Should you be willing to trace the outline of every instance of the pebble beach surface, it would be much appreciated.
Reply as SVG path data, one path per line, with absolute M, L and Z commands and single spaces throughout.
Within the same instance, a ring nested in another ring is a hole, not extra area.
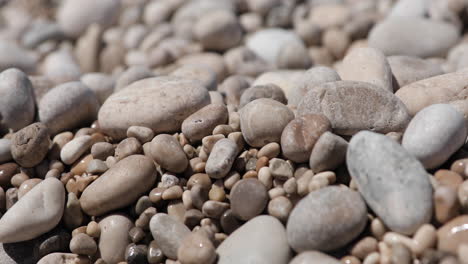
M 419 264 L 468 264 L 468 34 L 468 1 L 459 0 L 0 0 L 0 264 Z

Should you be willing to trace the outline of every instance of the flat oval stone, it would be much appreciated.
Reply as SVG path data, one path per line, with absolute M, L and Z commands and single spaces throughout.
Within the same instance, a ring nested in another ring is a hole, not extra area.
M 173 259 L 177 259 L 177 252 L 183 241 L 187 236 L 191 234 L 190 230 L 183 223 L 178 221 L 173 217 L 163 213 L 158 213 L 151 218 L 150 225 L 150 229 L 153 236 L 157 244 L 165 255 L 169 258 Z
M 348 142 L 341 137 L 327 131 L 320 136 L 313 148 L 309 160 L 309 166 L 312 171 L 316 173 L 328 170 L 334 170 L 341 164 L 345 161 Z
M 99 225 L 101 232 L 99 240 L 99 249 L 101 257 L 105 262 L 110 264 L 117 263 L 125 260 L 125 252 L 127 245 L 131 243 L 130 239 L 128 234 L 131 228 L 134 226 L 132 222 L 127 216 L 114 214 L 106 217 L 99 222 Z
M 441 66 L 436 63 L 416 57 L 408 56 L 391 56 L 387 58 L 387 59 L 394 77 L 397 83 L 397 87 L 402 87 L 408 84 L 435 76 L 440 75 L 444 73 Z
M 37 185 L 10 208 L 3 216 L 0 220 L 0 242 L 5 243 L 10 243 L 30 240 L 39 236 L 53 229 L 60 221 L 64 210 L 65 200 L 65 189 L 62 183 L 57 178 L 47 178 Z M 17 219 L 23 219 L 20 221 Z
M 410 115 L 414 116 L 417 112 L 430 105 L 440 103 L 446 103 L 458 100 L 465 100 L 466 96 L 465 96 L 468 92 L 468 69 L 464 69 L 459 71 L 436 76 L 411 83 L 399 89 L 395 94 L 406 106 Z
M 200 141 L 203 137 L 211 135 L 214 129 L 217 125 L 226 124 L 228 119 L 228 111 L 226 106 L 218 104 L 209 104 L 187 117 L 183 122 L 181 126 L 182 133 L 192 142 Z
M 12 141 L 11 150 L 12 155 L 14 160 L 19 164 L 24 167 L 33 167 L 39 164 L 45 157 L 47 153 L 49 148 L 50 140 L 48 130 L 44 124 L 40 123 L 35 123 L 23 128 L 14 134 Z
M 317 113 L 325 115 L 330 121 L 334 132 L 341 135 L 352 135 L 362 130 L 369 130 L 381 133 L 386 133 L 394 131 L 402 131 L 406 126 L 409 121 L 410 117 L 406 108 L 402 102 L 391 93 L 373 85 L 368 83 L 353 81 L 337 81 L 339 82 L 326 83 L 316 87 L 308 92 L 298 107 L 297 114 L 299 116 L 311 113 Z
M 422 163 L 425 168 L 430 169 L 438 167 L 448 160 L 450 156 L 463 146 L 467 135 L 467 130 L 464 119 L 462 114 L 458 112 L 455 108 L 447 104 L 434 104 L 423 109 L 414 116 L 404 133 L 402 141 L 402 146 Z
M 87 258 L 76 254 L 68 253 L 51 253 L 41 258 L 37 264 L 60 264 L 81 263 L 88 263 L 83 261 Z
M 209 91 L 197 81 L 172 77 L 157 77 L 155 78 L 149 78 L 135 82 L 118 92 L 110 96 L 102 106 L 99 112 L 98 119 L 101 130 L 106 134 L 116 139 L 121 139 L 125 137 L 128 127 L 136 125 L 151 128 L 156 134 L 164 132 L 175 132 L 180 130 L 182 122 L 193 113 L 210 103 Z
M 179 173 L 183 172 L 187 168 L 188 164 L 188 159 L 182 147 L 177 139 L 171 135 L 165 134 L 160 134 L 154 138 L 151 142 L 150 149 L 151 155 L 156 162 L 163 168 L 172 172 Z
M 238 148 L 236 143 L 229 139 L 221 139 L 215 143 L 206 163 L 205 170 L 206 172 L 211 178 L 218 179 L 224 178 L 229 172 L 234 162 L 238 152 Z
M 254 147 L 261 147 L 272 142 L 280 142 L 282 132 L 284 128 L 294 117 L 293 112 L 287 107 L 281 103 L 272 99 L 266 98 L 262 98 L 253 101 L 244 106 L 239 112 L 240 116 L 241 128 L 245 141 L 250 145 Z
M 281 264 L 286 264 L 290 260 L 291 252 L 287 241 L 286 230 L 279 220 L 271 216 L 263 215 L 252 219 L 240 227 L 226 238 L 219 246 L 216 251 L 219 257 L 218 264 L 243 264 L 258 263 Z
M 354 136 L 350 141 L 347 152 L 347 166 L 351 176 L 356 182 L 358 189 L 370 207 L 390 230 L 404 234 L 412 234 L 422 225 L 430 221 L 432 214 L 432 187 L 426 172 L 420 162 L 395 141 L 386 136 L 366 131 L 362 131 Z
M 231 208 L 233 214 L 239 219 L 246 221 L 260 214 L 264 209 L 267 204 L 268 200 L 268 194 L 265 185 L 258 180 L 253 178 L 248 179 L 243 179 L 237 182 L 232 189 L 230 194 Z
M 358 192 L 353 191 L 346 187 L 328 186 L 310 193 L 299 202 L 290 214 L 286 228 L 289 244 L 296 252 L 301 252 L 309 250 L 331 251 L 339 248 L 347 244 L 359 235 L 363 230 L 367 222 L 367 210 L 366 205 Z M 347 216 L 345 218 L 336 216 Z
M 250 102 L 260 98 L 270 98 L 286 105 L 287 101 L 284 93 L 281 88 L 273 84 L 265 84 L 263 85 L 259 85 L 253 86 L 245 90 L 242 94 L 240 100 L 239 108 L 241 108 Z
M 151 189 L 156 180 L 156 170 L 152 160 L 146 156 L 140 155 L 133 155 L 123 159 L 118 162 L 98 178 L 85 189 L 81 196 L 80 201 L 83 211 L 89 215 L 97 216 L 113 210 L 127 206 L 134 202 L 142 195 Z
M 438 229 L 437 233 L 438 243 L 437 248 L 440 250 L 452 253 L 457 254 L 458 247 L 462 244 L 468 243 L 468 215 L 462 215 L 453 219 Z
M 28 125 L 33 122 L 35 113 L 35 103 L 32 85 L 26 74 L 19 70 L 12 68 L 13 69 L 8 69 L 0 73 L 0 113 L 2 118 L 0 122 L 1 129 L 6 129 L 10 128 L 16 131 Z
M 120 0 L 105 0 L 97 2 L 90 0 L 84 0 L 84 2 L 77 3 L 76 1 L 70 0 L 62 2 L 57 14 L 57 21 L 61 29 L 68 37 L 78 37 L 85 32 L 88 27 L 93 24 L 98 24 L 104 28 L 113 24 L 116 20 L 119 14 L 121 2 Z
M 73 129 L 80 126 L 88 124 L 96 120 L 96 118 L 99 108 L 99 102 L 94 93 L 87 87 L 80 82 L 70 82 L 56 86 L 45 94 L 39 102 L 39 108 L 38 112 L 40 121 L 47 126 L 51 135 L 54 135 L 60 132 Z
M 318 251 L 304 251 L 293 258 L 289 264 L 316 264 L 314 263 L 321 264 L 338 264 L 343 263 L 339 261 L 339 260 Z
M 292 87 L 288 95 L 288 105 L 295 106 L 297 107 L 302 100 L 306 93 L 315 86 L 325 83 L 330 82 L 340 81 L 341 79 L 337 72 L 333 69 L 328 67 L 322 66 L 316 66 L 299 75 L 292 84 Z
M 284 129 L 281 136 L 281 144 L 283 155 L 287 158 L 295 162 L 300 163 L 306 162 L 309 158 L 313 148 L 320 136 L 325 132 L 331 130 L 331 124 L 326 116 L 319 114 L 306 114 L 306 115 L 298 117 L 292 120 Z
M 344 58 L 338 69 L 338 73 L 343 80 L 358 81 L 371 83 L 388 91 L 393 92 L 392 79 L 392 71 L 385 55 L 380 50 L 372 48 L 357 48 L 351 50 Z
M 373 27 L 368 36 L 369 46 L 380 50 L 387 56 L 394 55 L 404 55 L 422 57 L 427 57 L 443 55 L 459 40 L 459 33 L 457 27 L 451 24 L 422 18 L 412 17 L 399 17 L 386 19 Z
M 60 153 L 60 157 L 63 162 L 68 165 L 72 164 L 80 158 L 85 152 L 89 150 L 93 143 L 92 137 L 88 135 L 85 135 L 75 138 L 64 145 Z

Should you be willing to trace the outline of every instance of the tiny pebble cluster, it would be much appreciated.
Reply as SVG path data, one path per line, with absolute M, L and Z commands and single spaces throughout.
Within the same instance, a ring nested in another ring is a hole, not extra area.
M 394 264 L 468 264 L 468 1 L 461 0 L 0 0 L 0 264 Z

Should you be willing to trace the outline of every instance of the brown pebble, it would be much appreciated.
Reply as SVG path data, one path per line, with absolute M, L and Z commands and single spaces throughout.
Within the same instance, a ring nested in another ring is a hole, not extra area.
M 0 165 L 0 185 L 1 187 L 6 189 L 9 185 L 10 187 L 11 179 L 18 171 L 18 165 L 15 163 L 5 163 Z
M 453 171 L 443 169 L 439 169 L 434 175 L 434 177 L 440 184 L 447 185 L 455 189 L 463 182 L 463 178 L 457 173 Z
M 200 210 L 196 209 L 190 209 L 186 211 L 184 217 L 184 224 L 191 228 L 191 229 L 197 225 L 199 225 L 204 216 L 202 212 Z
M 433 199 L 434 199 L 435 215 L 436 220 L 440 223 L 445 223 L 457 216 L 459 213 L 460 206 L 455 188 L 453 188 L 450 186 L 443 185 L 437 187 L 434 192 Z
M 341 263 L 346 264 L 361 264 L 361 261 L 357 258 L 353 256 L 346 256 L 340 259 Z
M 369 237 L 365 237 L 357 242 L 353 247 L 351 250 L 351 254 L 356 257 L 362 260 L 364 260 L 370 253 L 378 251 L 378 246 L 377 248 L 378 241 L 373 237 L 367 236 Z
M 224 187 L 221 183 L 221 186 L 216 184 L 213 184 L 208 194 L 210 200 L 217 201 L 221 202 L 225 200 L 226 194 L 224 188 Z
M 17 188 L 25 181 L 29 179 L 29 176 L 24 173 L 17 173 L 12 177 L 10 182 L 12 186 L 16 187 Z
M 162 200 L 163 200 L 162 197 L 163 192 L 168 188 L 161 187 L 157 187 L 153 189 L 152 189 L 149 195 L 150 201 L 155 204 L 156 204 Z
M 270 159 L 276 158 L 279 155 L 280 151 L 280 146 L 278 143 L 274 142 L 267 144 L 260 149 L 257 154 L 257 158 L 260 158 L 264 156 Z
M 182 147 L 178 141 L 173 136 L 166 134 L 160 134 L 154 138 L 151 142 L 150 149 L 151 154 L 154 160 L 163 168 L 167 170 L 172 172 L 179 173 L 183 172 L 187 167 L 189 162 L 187 157 L 184 152 Z
M 165 190 L 164 191 L 162 194 L 162 199 L 165 200 L 169 200 L 180 199 L 182 196 L 183 191 L 181 187 L 177 185 L 175 186 L 173 186 Z
M 154 133 L 152 129 L 146 127 L 138 126 L 130 126 L 127 130 L 127 137 L 131 138 L 132 137 L 136 138 L 142 144 L 149 142 L 154 138 Z
M 162 251 L 154 240 L 150 242 L 148 249 L 148 253 L 147 258 L 149 263 L 152 264 L 161 263 L 164 259 L 165 257 Z
M 79 234 L 86 233 L 87 226 L 81 226 L 77 228 L 75 228 L 72 232 L 72 237 L 73 237 Z
M 222 215 L 220 219 L 220 223 L 222 228 L 225 233 L 229 234 L 233 232 L 239 227 L 241 226 L 241 222 L 234 216 L 231 209 L 227 209 Z
M 167 207 L 167 211 L 168 215 L 172 216 L 179 221 L 182 222 L 184 221 L 184 217 L 186 210 L 181 200 L 179 199 L 175 200 L 171 200 L 168 205 Z
M 278 196 L 271 200 L 268 204 L 268 213 L 273 216 L 277 218 L 284 223 L 286 222 L 292 209 L 293 209 L 293 205 L 291 201 L 287 198 L 284 196 Z
M 12 140 L 11 145 L 11 153 L 14 160 L 19 164 L 24 167 L 33 167 L 37 165 L 44 159 L 47 154 L 49 148 L 50 142 L 49 133 L 47 128 L 44 124 L 40 123 L 34 123 L 30 125 L 23 128 L 15 133 Z
M 94 221 L 90 221 L 92 222 L 89 222 L 86 228 L 86 234 L 90 236 L 95 238 L 99 238 L 101 232 L 100 227 L 98 223 Z
M 215 248 L 210 240 L 201 232 L 194 232 L 184 238 L 178 250 L 177 256 L 179 261 L 183 264 L 200 264 L 198 263 L 210 264 L 214 262 L 216 258 Z
M 230 205 L 227 203 L 215 201 L 211 201 L 209 200 L 204 203 L 202 207 L 202 211 L 205 216 L 216 219 L 219 219 L 224 212 L 228 209 Z
M 142 228 L 138 227 L 134 227 L 129 230 L 129 236 L 133 243 L 137 243 L 142 240 L 145 236 L 145 233 Z
M 465 172 L 466 168 L 468 164 L 468 158 L 464 158 L 466 159 L 460 159 L 453 162 L 450 168 L 450 170 L 455 172 L 462 176 L 464 178 L 466 178 L 468 176 Z
M 210 189 L 211 187 L 212 182 L 210 178 L 207 174 L 203 173 L 195 173 L 197 174 L 193 174 L 189 179 L 187 183 L 187 188 L 190 190 L 194 185 L 199 184 L 204 188 L 206 189 Z
M 133 137 L 130 137 L 123 140 L 119 143 L 115 149 L 115 156 L 117 160 L 121 160 L 131 155 L 138 154 L 142 153 L 142 147 L 140 143 L 137 139 Z
M 440 250 L 450 252 L 456 255 L 459 244 L 460 245 L 468 242 L 468 215 L 462 215 L 453 219 L 438 229 L 437 233 L 438 241 L 437 248 Z
M 229 190 L 231 190 L 235 184 L 239 181 L 241 177 L 239 173 L 235 171 L 231 171 L 223 180 L 224 180 L 224 187 Z
M 112 156 L 114 155 L 115 151 L 115 149 L 113 145 L 109 143 L 105 142 L 100 142 L 93 144 L 93 146 L 91 148 L 91 153 L 94 159 L 106 160 L 107 157 Z
M 79 159 L 72 165 L 71 172 L 75 175 L 81 175 L 84 173 L 85 173 L 90 161 L 93 160 L 93 156 L 90 154 L 87 155 Z
M 202 186 L 198 184 L 197 184 L 193 186 L 190 191 L 192 202 L 195 208 L 202 210 L 202 207 L 206 200 L 207 202 L 208 198 L 208 189 L 206 189 Z
M 259 158 L 256 161 L 255 169 L 258 173 L 260 169 L 264 167 L 267 167 L 269 163 L 269 159 L 265 156 L 263 156 Z
M 18 199 L 20 199 L 35 186 L 41 182 L 42 182 L 42 180 L 37 178 L 32 178 L 34 179 L 30 179 L 26 180 L 23 182 L 21 184 L 18 188 Z
M 70 251 L 73 253 L 83 255 L 88 255 L 93 256 L 97 251 L 97 247 L 96 243 L 91 237 L 84 233 L 81 233 L 74 236 L 73 237 L 70 242 Z
M 266 188 L 261 182 L 256 179 L 243 179 L 236 183 L 232 189 L 230 194 L 231 206 L 232 211 L 235 216 L 242 220 L 248 220 L 260 214 L 264 209 L 268 201 L 268 196 Z
M 256 179 L 257 177 L 258 176 L 256 171 L 250 170 L 252 171 L 248 171 L 242 176 L 242 180 L 243 179 L 253 178 Z

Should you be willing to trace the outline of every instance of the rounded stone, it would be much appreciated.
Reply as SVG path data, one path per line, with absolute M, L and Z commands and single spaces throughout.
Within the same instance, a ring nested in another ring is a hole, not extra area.
M 373 27 L 368 37 L 369 46 L 380 50 L 386 55 L 405 55 L 421 57 L 427 57 L 443 55 L 459 40 L 459 33 L 457 27 L 448 23 L 441 22 L 424 18 L 412 17 L 399 17 L 386 19 L 382 22 Z
M 180 130 L 182 122 L 193 113 L 210 103 L 209 91 L 197 81 L 184 79 L 173 77 L 156 77 L 138 81 L 115 93 L 108 98 L 99 111 L 98 119 L 101 130 L 106 134 L 116 139 L 121 139 L 125 137 L 127 129 L 131 126 L 136 125 L 147 127 L 153 130 L 156 134 L 164 132 L 175 132 Z
M 181 173 L 187 168 L 188 164 L 188 159 L 182 147 L 177 139 L 171 135 L 165 134 L 160 134 L 151 141 L 150 150 L 151 155 L 156 162 L 163 168 L 169 171 L 177 173 Z
M 468 224 L 468 215 L 462 215 L 455 218 L 448 222 L 438 229 L 437 234 L 437 242 L 438 240 L 437 249 L 456 254 L 458 249 L 460 245 L 468 243 L 468 230 L 466 227 Z
M 327 264 L 338 264 L 342 263 L 337 259 L 318 251 L 304 251 L 293 258 L 289 264 L 310 264 L 314 263 Z
M 250 102 L 260 98 L 269 98 L 277 101 L 285 105 L 287 102 L 284 92 L 281 88 L 274 84 L 265 84 L 263 85 L 256 85 L 249 88 L 245 90 L 242 94 L 240 98 L 239 108 L 241 108 Z
M 309 160 L 309 166 L 312 171 L 316 173 L 328 170 L 334 170 L 345 161 L 348 142 L 341 137 L 327 131 L 322 134 L 318 139 L 313 148 Z
M 87 257 L 80 256 L 76 254 L 68 253 L 50 253 L 42 258 L 36 263 L 39 264 L 60 264 L 79 263 L 83 263 L 87 264 L 89 260 Z
M 385 55 L 380 50 L 372 48 L 358 48 L 350 51 L 343 60 L 338 69 L 338 73 L 343 80 L 359 81 L 371 83 L 390 92 L 393 92 L 392 79 L 392 71 Z
M 240 111 L 241 129 L 245 140 L 250 146 L 257 147 L 261 147 L 272 142 L 280 142 L 282 132 L 284 128 L 294 117 L 293 112 L 287 107 L 281 103 L 269 98 L 261 98 L 253 101 L 244 106 Z
M 131 242 L 128 235 L 129 230 L 133 227 L 132 221 L 127 217 L 123 215 L 114 214 L 108 216 L 104 218 L 99 222 L 99 226 L 101 231 L 99 242 L 99 250 L 101 258 L 107 263 L 118 263 L 125 260 L 125 252 L 127 245 Z
M 387 58 L 387 59 L 396 82 L 396 87 L 402 87 L 408 84 L 435 76 L 440 75 L 444 73 L 440 65 L 417 57 L 407 56 L 391 56 Z
M 259 180 L 252 178 L 248 179 L 244 179 L 237 182 L 232 189 L 230 193 L 231 209 L 233 214 L 238 218 L 245 221 L 249 220 L 258 215 L 263 211 L 267 204 L 268 200 L 268 194 L 266 188 Z
M 432 187 L 426 172 L 421 163 L 394 140 L 384 135 L 366 131 L 362 131 L 354 136 L 349 143 L 346 159 L 348 171 L 355 182 L 359 191 L 368 205 L 390 230 L 404 234 L 412 234 L 422 225 L 430 221 L 432 214 Z
M 54 135 L 60 132 L 73 129 L 90 123 L 96 120 L 97 115 L 99 108 L 99 102 L 94 92 L 80 82 L 70 82 L 56 86 L 45 94 L 41 99 L 39 103 L 39 120 L 47 126 L 51 135 Z
M 196 264 L 201 263 L 210 264 L 215 262 L 216 256 L 215 248 L 211 241 L 201 232 L 192 233 L 184 238 L 178 250 L 178 260 L 183 264 Z
M 151 218 L 150 225 L 150 229 L 153 236 L 157 244 L 164 254 L 169 258 L 173 259 L 177 259 L 177 253 L 183 241 L 187 236 L 191 234 L 190 230 L 183 223 L 178 221 L 173 217 L 163 213 L 158 213 Z
M 238 152 L 238 148 L 236 143 L 229 139 L 222 139 L 217 141 L 214 146 L 206 163 L 205 170 L 208 175 L 212 178 L 217 179 L 221 179 L 225 177 L 229 172 L 234 162 Z
M 57 178 L 47 178 L 37 185 L 10 208 L 3 216 L 0 220 L 0 242 L 5 243 L 10 243 L 30 240 L 39 236 L 53 229 L 59 223 L 64 211 L 65 199 L 65 189 L 62 183 Z M 23 219 L 20 221 L 17 219 Z
M 369 130 L 381 133 L 385 133 L 404 130 L 410 119 L 408 112 L 404 104 L 393 94 L 369 83 L 353 81 L 338 81 L 320 85 L 309 91 L 298 106 L 297 115 L 300 116 L 310 113 L 320 113 L 326 116 L 330 121 L 334 132 L 343 135 L 352 135 L 361 130 Z
M 233 12 L 225 10 L 217 10 L 212 12 L 208 12 L 199 19 L 194 26 L 193 31 L 195 36 L 206 50 L 224 51 L 236 46 L 242 39 L 242 29 L 237 20 L 237 18 Z
M 85 189 L 80 198 L 81 207 L 86 214 L 95 216 L 104 214 L 104 213 L 127 206 L 134 202 L 143 194 L 150 190 L 156 180 L 156 170 L 152 160 L 146 156 L 140 155 L 133 155 L 123 159 L 118 162 L 93 182 Z
M 116 20 L 119 14 L 121 0 L 106 0 L 97 2 L 90 0 L 86 0 L 83 2 L 78 3 L 72 0 L 63 1 L 57 13 L 57 21 L 61 29 L 68 37 L 78 37 L 85 32 L 88 27 L 93 24 L 98 24 L 104 28 L 113 24 Z
M 447 104 L 434 104 L 423 109 L 414 116 L 404 133 L 402 141 L 402 146 L 422 163 L 425 168 L 430 169 L 438 167 L 448 160 L 450 156 L 463 146 L 467 135 L 467 130 L 464 119 L 462 114 L 458 112 L 455 108 Z
M 195 112 L 186 118 L 183 122 L 181 126 L 181 130 L 185 137 L 187 137 L 191 142 L 195 142 L 200 140 L 206 136 L 209 136 L 217 125 L 226 124 L 228 119 L 228 111 L 226 106 L 217 104 L 210 104 Z
M 28 125 L 33 122 L 35 113 L 35 104 L 33 88 L 31 83 L 26 74 L 19 70 L 12 68 L 13 69 L 8 69 L 0 73 L 0 113 L 2 118 L 0 122 L 0 128 L 6 130 L 10 128 L 14 131 L 16 131 Z
M 86 152 L 87 152 L 93 143 L 92 137 L 88 135 L 86 135 L 75 138 L 64 145 L 60 153 L 60 157 L 63 162 L 64 163 L 68 165 L 72 164 L 76 161 Z
M 70 251 L 73 253 L 81 255 L 88 255 L 92 256 L 96 253 L 97 249 L 97 245 L 93 238 L 92 238 L 86 234 L 82 233 L 72 237 L 70 244 Z
M 316 143 L 322 134 L 331 130 L 331 124 L 326 116 L 319 114 L 306 114 L 306 115 L 298 117 L 292 120 L 284 129 L 281 136 L 281 144 L 283 155 L 287 158 L 295 162 L 300 163 L 307 162 Z
M 312 192 L 302 199 L 291 212 L 287 225 L 287 233 L 290 246 L 297 252 L 301 252 L 309 250 L 331 251 L 338 249 L 351 241 L 359 235 L 363 230 L 367 222 L 367 210 L 365 202 L 357 192 L 353 191 L 346 187 L 332 186 L 328 186 Z M 336 216 L 342 216 L 346 215 L 346 218 Z
M 287 240 L 285 228 L 277 219 L 271 216 L 261 215 L 250 220 L 227 237 L 216 250 L 219 257 L 218 264 L 237 264 L 258 263 L 281 264 L 288 263 L 291 257 L 291 252 Z
M 138 140 L 136 138 L 132 137 L 128 137 L 120 142 L 115 149 L 115 153 L 114 155 L 117 160 L 120 160 L 128 156 L 136 154 L 140 154 L 142 151 L 142 146 Z
M 49 148 L 50 142 L 49 134 L 47 128 L 44 124 L 40 123 L 34 123 L 22 129 L 15 133 L 12 140 L 11 149 L 11 153 L 14 160 L 19 164 L 24 167 L 28 168 L 33 167 L 37 165 L 44 159 L 47 154 Z

